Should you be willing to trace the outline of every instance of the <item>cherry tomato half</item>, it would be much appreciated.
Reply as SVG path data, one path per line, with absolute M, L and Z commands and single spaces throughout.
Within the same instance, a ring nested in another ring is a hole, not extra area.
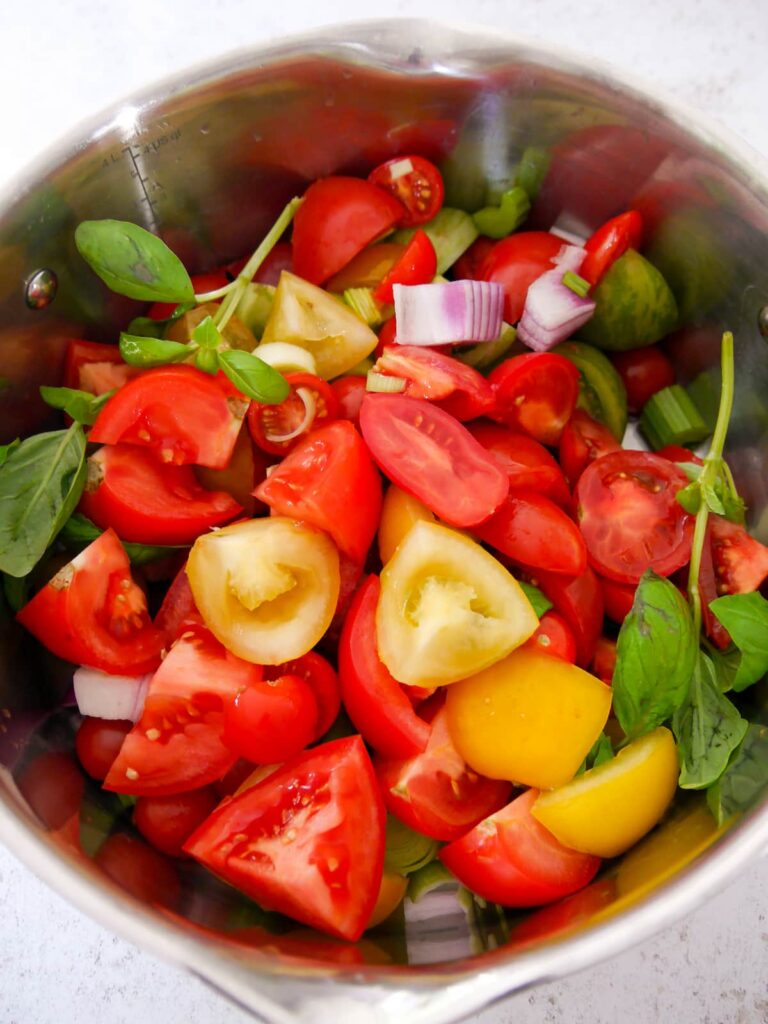
M 639 414 L 648 400 L 659 391 L 675 383 L 675 371 L 671 362 L 658 346 L 652 345 L 645 348 L 612 354 L 612 361 L 625 386 L 627 394 L 628 408 L 631 413 Z
M 317 702 L 309 685 L 297 675 L 282 675 L 275 679 L 255 680 L 236 695 L 234 701 L 225 707 L 223 738 L 225 744 L 235 754 L 257 764 L 280 763 L 297 754 L 311 742 L 317 731 L 318 710 Z
M 722 517 L 713 515 L 709 519 L 712 543 L 712 550 L 718 595 L 726 594 L 749 593 L 758 589 L 768 576 L 768 548 L 747 533 L 744 527 L 730 522 Z
M 642 241 L 643 225 L 641 214 L 635 210 L 630 210 L 609 220 L 594 232 L 584 245 L 586 255 L 578 274 L 592 285 L 596 285 L 614 262 L 629 248 L 638 249 Z
M 533 491 L 513 490 L 491 518 L 474 529 L 479 538 L 516 563 L 531 569 L 577 576 L 587 568 L 587 551 L 579 529 L 560 507 L 543 495 Z
M 415 155 L 407 155 L 389 160 L 375 168 L 369 175 L 368 181 L 388 191 L 399 200 L 404 209 L 398 222 L 402 228 L 425 223 L 433 218 L 441 209 L 444 196 L 444 186 L 442 176 L 435 165 L 423 157 Z
M 416 285 L 430 283 L 436 275 L 437 258 L 433 244 L 425 232 L 418 229 L 402 254 L 382 279 L 373 292 L 373 297 L 378 303 L 389 304 L 394 303 L 393 288 L 394 284 L 407 285 Z
M 492 387 L 496 398 L 496 407 L 491 414 L 491 418 L 529 435 L 543 444 L 556 445 L 567 422 L 575 409 L 579 390 L 579 372 L 575 365 L 563 356 L 555 353 L 532 353 L 504 360 L 490 374 L 488 380 Z
M 75 749 L 79 760 L 84 769 L 91 777 L 101 781 L 105 778 L 118 754 L 124 740 L 133 727 L 133 722 L 120 720 L 108 720 L 85 716 L 78 730 L 75 740 Z
M 330 729 L 339 714 L 341 702 L 341 687 L 338 675 L 329 662 L 321 655 L 314 651 L 310 651 L 303 656 L 277 666 L 266 666 L 264 673 L 265 679 L 270 680 L 286 675 L 296 676 L 305 681 L 311 690 L 317 704 L 318 714 L 316 729 L 313 740 L 318 739 Z M 342 578 L 344 572 L 342 559 Z
M 505 426 L 481 420 L 467 427 L 474 438 L 496 458 L 508 474 L 511 489 L 525 489 L 543 494 L 561 506 L 567 507 L 572 499 L 562 469 L 544 446 L 526 434 L 519 433 Z
M 336 393 L 329 383 L 316 375 L 304 372 L 295 372 L 284 375 L 291 389 L 288 397 L 280 404 L 262 404 L 254 401 L 250 405 L 247 416 L 248 429 L 255 444 L 265 452 L 275 455 L 283 455 L 294 448 L 311 431 L 340 417 L 340 407 Z M 314 413 L 309 414 L 314 405 Z
M 533 282 L 545 272 L 552 269 L 554 257 L 558 255 L 564 244 L 562 239 L 547 232 L 536 231 L 532 232 L 518 232 L 496 243 L 487 255 L 479 270 L 478 279 L 500 283 L 505 291 L 504 318 L 508 323 L 516 324 L 521 318 L 528 289 Z
M 573 487 L 588 464 L 601 456 L 621 449 L 612 432 L 602 424 L 598 422 L 582 410 L 576 408 L 563 429 L 559 444 L 559 458 L 562 469 L 569 483 Z
M 390 345 L 384 348 L 373 368 L 376 372 L 401 378 L 406 381 L 405 396 L 437 402 L 441 408 L 460 421 L 470 420 L 490 412 L 495 404 L 495 398 L 491 387 L 483 376 L 475 369 L 450 356 L 426 347 L 407 345 Z
M 183 856 L 183 845 L 189 837 L 215 809 L 219 801 L 214 787 L 204 787 L 186 793 L 167 796 L 149 796 L 139 797 L 134 808 L 133 819 L 137 829 L 151 845 L 165 855 L 176 858 Z

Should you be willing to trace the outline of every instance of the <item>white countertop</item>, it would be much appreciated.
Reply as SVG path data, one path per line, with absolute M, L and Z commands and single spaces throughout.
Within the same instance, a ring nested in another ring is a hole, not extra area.
M 391 0 L 386 9 L 350 0 L 282 0 L 274 5 L 261 0 L 131 0 L 131 4 L 96 4 L 82 0 L 41 0 L 29 5 L 5 0 L 0 18 L 0 95 L 4 96 L 0 145 L 0 184 L 75 123 L 129 92 L 182 67 L 273 36 L 364 16 L 423 16 L 502 27 L 537 40 L 557 43 L 625 68 L 722 121 L 768 157 L 768 58 L 768 5 L 765 0 L 645 0 L 644 5 L 615 0 L 478 0 Z M 629 952 L 566 981 L 542 986 L 473 1017 L 476 1024 L 599 1024 L 669 1022 L 680 1024 L 768 1022 L 768 862 L 764 860 L 688 920 Z M 129 1024 L 245 1024 L 250 1018 L 185 973 L 154 960 L 91 922 L 46 888 L 0 846 L 0 890 L 3 894 L 0 942 L 0 1024 Z

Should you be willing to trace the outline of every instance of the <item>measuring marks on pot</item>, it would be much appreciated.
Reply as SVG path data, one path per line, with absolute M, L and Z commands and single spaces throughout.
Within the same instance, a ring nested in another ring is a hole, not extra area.
M 149 138 L 140 138 L 133 141 L 127 141 L 123 147 L 108 154 L 102 161 L 102 169 L 112 169 L 123 165 L 127 166 L 131 179 L 135 182 L 136 200 L 138 206 L 143 208 L 154 230 L 158 225 L 158 203 L 165 197 L 166 189 L 152 169 L 153 160 L 159 156 L 166 147 L 172 146 L 180 141 L 182 136 L 181 128 Z

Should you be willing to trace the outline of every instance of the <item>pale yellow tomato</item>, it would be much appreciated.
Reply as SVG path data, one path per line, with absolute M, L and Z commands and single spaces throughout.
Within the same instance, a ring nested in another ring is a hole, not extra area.
M 563 785 L 574 776 L 606 722 L 611 702 L 611 690 L 594 676 L 563 660 L 535 650 L 515 650 L 504 660 L 450 687 L 447 699 L 448 725 L 456 748 L 468 764 L 480 774 L 542 789 Z
M 415 523 L 420 521 L 435 522 L 437 518 L 421 501 L 393 484 L 387 489 L 384 498 L 378 533 L 378 543 L 381 562 L 385 565 L 390 559 L 398 546 Z
M 553 792 L 542 794 L 532 808 L 533 815 L 565 845 L 577 850 L 603 857 L 615 857 L 627 850 L 646 834 L 661 819 L 675 792 L 680 771 L 675 743 L 670 730 L 660 727 L 629 744 L 612 759 L 590 770 Z
M 268 517 L 237 524 L 200 536 L 192 547 L 187 564 L 187 574 L 196 604 L 207 626 L 227 649 L 241 658 L 259 664 L 278 664 L 301 656 L 315 646 L 329 626 L 337 604 L 340 586 L 339 559 L 336 548 L 326 534 L 284 517 Z
M 372 928 L 381 923 L 393 913 L 404 899 L 408 886 L 408 879 L 392 872 L 385 872 L 382 877 L 379 894 L 368 924 L 366 928 Z
M 414 524 L 381 573 L 381 591 L 376 617 L 378 654 L 396 680 L 409 685 L 432 687 L 453 683 L 499 660 L 531 636 L 539 622 L 516 579 L 491 555 L 472 539 L 434 522 L 419 521 Z
M 168 325 L 165 331 L 165 339 L 181 342 L 187 342 L 191 339 L 193 331 L 206 317 L 215 315 L 220 307 L 217 303 L 207 303 L 195 307 Z M 254 334 L 237 317 L 231 316 L 228 321 L 222 333 L 225 341 L 229 347 L 251 352 L 257 344 Z
M 252 516 L 256 508 L 256 501 L 253 495 L 256 471 L 253 454 L 253 447 L 247 427 L 243 424 L 228 463 L 223 469 L 214 469 L 198 466 L 193 467 L 194 473 L 200 484 L 209 490 L 227 492 L 242 506 L 246 515 Z

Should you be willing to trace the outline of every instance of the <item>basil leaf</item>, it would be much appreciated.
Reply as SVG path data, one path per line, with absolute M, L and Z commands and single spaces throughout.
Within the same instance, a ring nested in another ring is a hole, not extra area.
M 8 605 L 14 613 L 18 613 L 27 602 L 30 579 L 30 574 L 20 577 L 13 577 L 6 574 L 2 574 L 2 583 L 4 596 Z
M 75 243 L 79 253 L 112 291 L 138 300 L 181 303 L 194 301 L 194 289 L 188 273 L 179 259 L 162 240 L 143 228 L 131 222 L 107 219 L 81 222 L 75 232 Z
M 666 720 L 685 700 L 696 662 L 698 645 L 688 604 L 673 584 L 649 570 L 640 580 L 632 608 L 621 628 L 617 642 L 617 659 L 612 683 L 614 711 L 626 736 L 633 739 L 648 732 Z
M 709 510 L 715 514 L 721 515 L 725 515 L 725 509 L 720 495 L 722 492 L 722 482 L 719 481 L 714 484 L 704 483 L 700 485 L 702 496 Z M 718 482 L 721 484 L 720 488 L 716 487 Z
M 768 782 L 768 726 L 750 722 L 741 744 L 732 757 L 725 771 L 717 781 L 707 792 L 707 803 L 718 824 L 722 825 L 734 815 L 749 810 L 765 792 Z
M 684 463 L 675 463 L 676 467 L 684 473 L 691 482 L 696 482 L 702 474 L 703 466 L 692 462 L 688 463 L 682 462 Z
M 208 315 L 195 327 L 192 333 L 192 340 L 203 349 L 215 350 L 219 348 L 223 341 L 223 338 L 219 330 L 212 317 Z
M 721 651 L 709 644 L 709 655 L 713 663 L 719 688 L 722 693 L 726 693 L 732 690 L 741 660 L 741 654 L 736 648 L 732 647 L 725 651 Z
M 676 496 L 678 502 L 690 515 L 696 515 L 701 505 L 702 498 L 700 485 L 695 481 L 679 491 Z
M 768 602 L 758 592 L 729 595 L 718 598 L 711 602 L 710 609 L 724 628 L 728 631 L 741 656 L 732 684 L 734 691 L 739 692 L 761 679 L 768 671 Z
M 203 372 L 213 375 L 217 373 L 219 365 L 219 354 L 216 350 L 200 348 L 196 354 L 195 359 L 195 366 Z
M 714 665 L 707 655 L 700 653 L 696 663 L 687 701 L 673 716 L 672 727 L 677 740 L 681 769 L 679 784 L 683 789 L 702 789 L 711 785 L 723 774 L 733 751 L 743 739 L 748 725 L 736 708 L 720 691 L 716 681 Z
M 256 356 L 242 350 L 230 349 L 219 353 L 219 366 L 241 393 L 264 404 L 278 404 L 288 396 L 290 389 L 286 379 L 280 373 Z
M 40 559 L 76 506 L 82 492 L 86 478 L 85 457 L 86 443 L 82 427 L 75 422 L 69 429 L 38 434 L 24 440 L 13 450 L 0 471 L 0 570 L 16 578 L 26 575 Z
M 0 468 L 4 465 L 10 455 L 20 444 L 20 439 L 17 439 L 7 444 L 0 446 Z
M 532 607 L 537 617 L 541 618 L 544 613 L 553 608 L 553 605 L 543 593 L 540 589 L 531 584 L 518 579 L 518 583 Z
M 63 526 L 58 538 L 67 548 L 81 550 L 97 539 L 104 532 L 85 516 L 79 513 L 74 513 Z M 143 565 L 182 549 L 181 547 L 139 544 L 120 540 L 131 562 L 135 565 Z
M 94 423 L 101 409 L 115 393 L 116 388 L 100 396 L 95 396 L 88 392 L 64 387 L 53 387 L 41 386 L 39 390 L 42 398 L 51 407 L 62 410 L 74 420 L 88 427 Z
M 137 317 L 130 321 L 125 333 L 133 336 L 162 338 L 164 336 L 165 328 L 195 307 L 195 302 L 185 302 L 177 305 L 171 315 L 167 318 L 157 319 L 150 317 Z
M 120 353 L 123 359 L 128 365 L 144 368 L 150 368 L 182 361 L 190 356 L 191 350 L 187 344 L 148 337 L 134 336 L 121 332 L 119 345 Z
M 593 768 L 613 759 L 614 755 L 613 746 L 611 740 L 605 733 L 602 732 L 587 755 L 586 762 L 588 768 Z

